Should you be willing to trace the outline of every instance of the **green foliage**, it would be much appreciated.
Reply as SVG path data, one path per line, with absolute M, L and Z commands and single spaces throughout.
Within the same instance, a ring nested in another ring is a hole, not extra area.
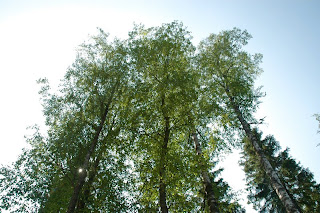
M 238 202 L 237 198 L 237 194 L 233 192 L 228 184 L 221 178 L 216 179 L 218 178 L 217 177 L 222 170 L 223 169 L 221 169 L 212 173 L 213 179 L 212 177 L 212 182 L 215 190 L 215 194 L 217 197 L 219 209 L 219 212 L 242 213 L 246 211 L 243 208 Z
M 248 32 L 234 28 L 233 30 L 223 31 L 217 35 L 212 34 L 200 43 L 197 58 L 197 62 L 198 66 L 201 71 L 200 102 L 200 109 L 204 109 L 211 118 L 214 131 L 218 133 L 215 139 L 217 141 L 227 140 L 232 145 L 241 146 L 241 143 L 233 143 L 238 139 L 242 139 L 245 135 L 250 139 L 251 143 L 247 142 L 245 149 L 250 149 L 252 160 L 245 158 L 244 162 L 246 172 L 253 172 L 260 168 L 259 179 L 251 189 L 257 189 L 248 198 L 262 211 L 273 211 L 285 212 L 284 208 L 280 207 L 280 201 L 277 195 L 272 191 L 270 183 L 266 184 L 268 180 L 263 168 L 259 161 L 261 154 L 257 146 L 255 152 L 253 148 L 255 137 L 252 131 L 252 125 L 258 125 L 262 120 L 258 121 L 253 117 L 260 103 L 259 98 L 263 96 L 259 88 L 255 89 L 255 79 L 262 71 L 259 65 L 262 59 L 262 54 L 256 54 L 252 55 L 243 50 L 251 36 Z M 269 159 L 274 170 L 277 171 L 280 166 L 275 163 L 275 149 L 279 148 L 275 145 L 271 150 L 265 150 L 269 155 Z M 286 187 L 290 186 L 293 189 L 301 185 L 289 185 L 292 183 L 288 179 L 282 178 L 282 181 Z M 303 204 L 299 197 L 293 196 L 291 200 L 297 200 L 297 203 L 301 205 L 303 209 L 307 209 L 307 205 Z M 301 173 L 301 169 L 298 164 L 294 168 Z M 259 203 L 265 199 L 266 205 Z M 253 181 L 250 178 L 249 185 Z M 270 199 L 275 197 L 279 200 Z M 282 163 L 288 160 L 287 157 Z M 270 172 L 273 168 L 268 168 Z M 279 207 L 276 211 L 275 206 Z M 272 142 L 272 139 L 266 141 Z M 292 203 L 290 199 L 288 203 Z M 274 201 L 278 203 L 271 203 Z
M 10 167 L 2 167 L 0 171 L 2 177 L 0 181 L 1 189 L 1 208 L 8 210 L 11 212 L 32 212 L 39 211 L 42 205 L 47 202 L 50 196 L 50 189 L 54 183 L 53 179 L 61 177 L 63 170 L 60 166 L 53 161 L 50 154 L 47 150 L 47 143 L 45 145 L 43 136 L 39 133 L 39 129 L 36 125 L 34 128 L 34 134 L 26 140 L 32 145 L 32 149 L 23 150 L 23 152 L 15 163 Z
M 58 91 L 52 93 L 47 79 L 41 79 L 37 82 L 42 84 L 40 92 L 48 131 L 42 136 L 37 128 L 33 136 L 27 139 L 31 147 L 22 154 L 12 167 L 1 167 L 0 172 L 0 207 L 11 211 L 24 212 L 65 212 L 79 178 L 79 172 L 89 154 L 89 164 L 86 173 L 86 178 L 76 206 L 76 212 L 159 212 L 159 203 L 160 185 L 164 183 L 166 192 L 166 204 L 171 212 L 209 212 L 202 177 L 202 172 L 207 172 L 211 178 L 220 212 L 243 212 L 236 195 L 219 176 L 220 169 L 215 169 L 216 161 L 221 153 L 240 146 L 239 140 L 244 132 L 239 130 L 241 124 L 234 110 L 236 104 L 243 116 L 249 123 L 258 123 L 253 115 L 257 108 L 262 94 L 259 89 L 254 89 L 254 81 L 261 72 L 259 65 L 263 56 L 259 54 L 251 55 L 242 49 L 251 37 L 248 32 L 235 29 L 211 35 L 201 42 L 197 51 L 191 42 L 192 36 L 182 23 L 176 21 L 156 27 L 146 28 L 142 25 L 135 25 L 127 40 L 117 40 L 109 41 L 108 34 L 102 31 L 78 48 L 76 60 L 66 73 Z M 298 163 L 295 167 L 286 155 L 273 155 L 277 150 L 277 144 L 268 152 L 275 165 L 280 161 L 289 168 L 300 168 Z M 202 156 L 197 154 L 190 136 L 195 132 L 199 133 L 202 152 Z M 311 177 L 307 170 L 297 169 L 302 177 Z M 96 137 L 97 141 L 92 153 L 88 152 Z M 307 206 L 309 201 L 302 198 L 298 201 Z M 289 172 L 283 169 L 284 175 Z
M 135 99 L 136 108 L 140 113 L 136 119 L 140 120 L 139 135 L 137 139 L 134 158 L 132 159 L 136 166 L 137 177 L 137 181 L 140 188 L 138 198 L 139 208 L 144 211 L 156 211 L 158 208 L 158 188 L 159 180 L 162 178 L 166 186 L 167 196 L 166 198 L 170 211 L 177 212 L 190 211 L 199 207 L 201 201 L 195 193 L 201 185 L 199 181 L 199 173 L 195 173 L 194 165 L 192 159 L 194 155 L 194 151 L 188 143 L 188 117 L 193 107 L 193 103 L 196 99 L 195 89 L 197 85 L 194 81 L 197 75 L 192 68 L 190 63 L 195 49 L 190 40 L 191 37 L 188 31 L 178 21 L 158 27 L 145 29 L 143 26 L 137 26 L 129 33 L 130 37 L 129 42 L 133 66 L 136 72 L 137 82 Z M 166 130 L 170 131 L 168 142 L 164 142 Z M 166 129 L 166 122 L 169 122 L 169 129 Z M 164 175 L 160 174 L 159 170 L 164 170 Z
M 66 211 L 74 187 L 78 178 L 78 174 L 88 150 L 95 136 L 97 129 L 101 124 L 104 114 L 106 114 L 106 121 L 98 140 L 98 144 L 90 160 L 87 172 L 93 180 L 86 180 L 83 192 L 80 196 L 80 200 L 87 203 L 76 211 L 93 211 L 102 210 L 116 212 L 126 211 L 130 209 L 124 192 L 129 190 L 130 180 L 128 170 L 130 166 L 125 163 L 128 158 L 126 154 L 130 148 L 130 143 L 126 139 L 132 136 L 123 133 L 122 129 L 126 123 L 131 97 L 129 69 L 126 46 L 124 42 L 117 40 L 109 43 L 107 34 L 102 31 L 97 35 L 93 37 L 91 41 L 80 46 L 76 60 L 68 70 L 58 92 L 54 94 L 50 94 L 50 88 L 46 79 L 39 80 L 43 85 L 40 91 L 42 98 L 47 128 L 48 126 L 47 137 L 36 134 L 28 140 L 32 148 L 23 155 L 11 170 L 3 168 L 3 173 L 7 174 L 12 173 L 39 184 L 45 179 L 45 183 L 34 189 L 42 192 L 43 197 L 26 197 L 35 208 L 42 212 Z M 23 189 L 28 187 L 29 182 L 25 181 L 13 185 Z M 25 196 L 29 193 L 15 192 L 16 189 L 8 187 L 6 196 L 13 192 Z M 18 206 L 16 202 L 5 202 L 5 208 Z M 6 174 L 2 181 L 14 182 Z M 26 202 L 22 201 L 21 206 L 25 206 Z M 88 194 L 84 194 L 86 190 L 90 190 Z M 99 162 L 96 166 L 94 162 Z
M 255 132 L 255 133 L 259 139 L 263 152 L 266 156 L 279 175 L 291 197 L 293 197 L 303 212 L 319 212 L 320 208 L 319 202 L 320 194 L 320 185 L 315 182 L 313 175 L 309 170 L 304 168 L 289 155 L 289 148 L 282 151 L 280 146 L 273 136 L 268 136 L 264 139 L 261 139 L 261 133 Z M 244 139 L 244 149 L 241 164 L 244 168 L 246 175 L 247 184 L 249 193 L 249 201 L 254 204 L 255 208 L 260 210 L 260 212 L 284 212 L 285 208 L 271 186 L 270 181 L 263 170 L 260 163 L 247 139 Z
M 259 98 L 264 95 L 260 92 L 260 88 L 254 89 L 254 80 L 262 71 L 259 65 L 262 59 L 262 54 L 256 54 L 252 55 L 243 50 L 243 46 L 247 44 L 251 36 L 247 31 L 234 28 L 233 30 L 223 31 L 218 34 L 212 34 L 201 42 L 199 46 L 199 52 L 197 58 L 198 66 L 201 71 L 202 75 L 201 81 L 202 85 L 203 100 L 201 100 L 201 108 L 211 113 L 211 117 L 215 118 L 213 122 L 218 131 L 227 132 L 223 135 L 230 135 L 229 142 L 232 142 L 237 136 L 237 130 L 241 125 L 234 110 L 235 105 L 241 109 L 242 116 L 250 123 L 258 123 L 252 115 L 256 110 L 259 103 Z

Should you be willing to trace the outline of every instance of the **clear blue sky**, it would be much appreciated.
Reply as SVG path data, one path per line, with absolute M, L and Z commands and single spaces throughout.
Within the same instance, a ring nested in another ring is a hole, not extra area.
M 66 69 L 74 60 L 76 46 L 86 39 L 88 34 L 95 32 L 96 27 L 100 27 L 110 32 L 112 36 L 124 37 L 132 27 L 134 22 L 153 26 L 176 20 L 181 20 L 193 34 L 195 44 L 210 34 L 235 27 L 248 30 L 253 36 L 247 48 L 250 53 L 261 52 L 264 56 L 262 66 L 264 72 L 256 83 L 263 86 L 267 95 L 263 100 L 258 115 L 262 117 L 266 116 L 267 125 L 261 127 L 266 134 L 274 134 L 284 149 L 287 146 L 291 148 L 291 154 L 314 173 L 318 182 L 320 182 L 320 147 L 315 147 L 320 141 L 320 135 L 316 133 L 319 126 L 312 115 L 320 112 L 319 84 L 320 78 L 320 1 L 313 0 L 287 1 L 245 0 L 205 1 L 201 0 L 187 1 L 172 1 L 168 0 L 156 1 L 124 1 L 120 0 L 114 1 L 51 1 L 27 1 L 1 0 L 0 5 L 0 116 L 1 120 L 0 127 L 0 163 L 12 162 L 25 144 L 23 136 L 28 133 L 26 127 L 43 121 L 37 86 L 35 80 L 41 77 L 48 77 L 54 87 L 58 82 L 62 77 Z M 236 157 L 231 157 L 227 160 L 237 167 Z M 229 169 L 227 173 L 231 182 L 234 171 Z

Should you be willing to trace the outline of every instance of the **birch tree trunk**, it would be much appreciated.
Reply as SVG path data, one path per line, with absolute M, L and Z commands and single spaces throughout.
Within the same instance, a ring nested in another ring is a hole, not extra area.
M 246 121 L 241 112 L 238 105 L 235 103 L 234 99 L 230 94 L 228 89 L 226 89 L 227 94 L 232 106 L 233 110 L 235 111 L 236 115 L 242 126 L 254 149 L 256 154 L 258 157 L 264 169 L 264 170 L 269 178 L 272 186 L 285 208 L 288 213 L 298 213 L 300 212 L 294 201 L 292 199 L 288 193 L 285 187 L 282 183 L 277 173 L 273 168 L 269 161 L 264 154 L 258 142 L 257 138 L 253 133 L 248 122 Z
M 95 150 L 101 132 L 105 123 L 113 97 L 118 86 L 119 82 L 117 82 L 115 86 L 114 86 L 104 110 L 100 123 L 96 131 L 95 135 L 88 151 L 84 160 L 81 170 L 81 172 L 79 167 L 79 175 L 78 180 L 74 188 L 74 190 L 71 198 L 69 202 L 67 213 L 73 213 L 75 210 L 75 208 L 79 198 L 79 195 L 84 184 L 86 176 L 87 176 L 87 171 L 89 166 L 89 162 L 92 155 Z
M 101 132 L 106 119 L 109 107 L 107 106 L 104 114 L 100 124 L 96 132 L 95 136 L 87 153 L 82 167 L 80 172 L 80 169 L 79 172 L 79 177 L 77 182 L 74 188 L 74 191 L 69 203 L 68 209 L 67 213 L 73 213 L 75 209 L 75 207 L 78 201 L 79 195 L 85 181 L 86 175 L 87 177 L 87 172 L 89 164 L 89 161 L 94 151 L 98 141 L 99 136 Z
M 164 138 L 163 143 L 161 149 L 160 157 L 159 182 L 159 198 L 160 208 L 162 213 L 168 213 L 168 208 L 166 202 L 166 185 L 165 181 L 166 169 L 166 157 L 168 149 L 168 145 L 170 132 L 170 119 L 167 115 L 165 109 L 164 111 L 165 101 L 165 95 L 163 95 L 161 101 L 162 115 L 163 113 L 165 123 L 164 130 Z
M 79 212 L 84 211 L 85 208 L 90 195 L 90 187 L 91 187 L 95 177 L 96 177 L 98 171 L 99 165 L 99 163 L 101 159 L 101 153 L 100 156 L 96 159 L 94 163 L 93 170 L 89 175 L 87 184 L 88 186 L 89 187 L 85 189 L 83 194 L 83 198 L 79 200 L 76 208 L 78 213 Z
M 205 187 L 205 191 L 208 202 L 210 213 L 218 213 L 218 203 L 216 200 L 214 193 L 212 184 L 210 178 L 208 174 L 202 167 L 202 164 L 201 167 L 201 173 L 203 181 L 203 183 Z M 198 138 L 196 133 L 194 133 L 193 132 L 192 137 L 194 141 L 195 147 L 197 154 L 197 155 L 202 156 L 202 152 Z
M 169 117 L 165 117 L 165 123 L 164 138 L 163 143 L 161 149 L 160 164 L 159 177 L 160 175 L 159 184 L 159 197 L 161 212 L 164 213 L 168 213 L 168 208 L 166 202 L 166 188 L 165 179 L 166 167 L 165 169 L 166 163 L 166 158 L 168 147 L 169 136 L 170 132 L 169 121 Z

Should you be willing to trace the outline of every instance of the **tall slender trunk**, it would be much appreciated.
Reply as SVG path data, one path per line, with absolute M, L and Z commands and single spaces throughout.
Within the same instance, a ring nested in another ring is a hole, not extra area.
M 89 149 L 87 153 L 83 164 L 81 169 L 82 171 L 80 172 L 79 170 L 79 175 L 78 180 L 74 188 L 74 190 L 71 199 L 70 199 L 68 208 L 67 212 L 70 213 L 74 212 L 76 204 L 77 204 L 79 197 L 79 195 L 85 181 L 86 175 L 87 177 L 87 172 L 89 164 L 89 161 L 94 151 L 98 141 L 99 136 L 103 128 L 103 126 L 105 122 L 109 108 L 109 104 L 106 108 L 105 112 L 100 123 L 96 131 L 96 133 Z
M 164 213 L 168 213 L 168 208 L 166 202 L 166 185 L 164 181 L 165 181 L 166 170 L 165 165 L 166 167 L 166 157 L 168 149 L 168 145 L 170 130 L 169 121 L 169 117 L 165 117 L 165 123 L 164 138 L 163 143 L 161 149 L 160 164 L 159 177 L 160 175 L 159 186 L 159 197 L 161 212 Z
M 77 212 L 80 212 L 84 210 L 90 195 L 90 187 L 91 187 L 95 177 L 96 177 L 99 167 L 99 163 L 101 159 L 101 153 L 97 158 L 94 163 L 93 170 L 89 175 L 88 181 L 87 184 L 88 185 L 86 189 L 84 190 L 83 194 L 83 198 L 79 200 L 77 207 Z
M 86 176 L 87 176 L 87 172 L 89 165 L 89 161 L 93 153 L 98 142 L 99 137 L 105 123 L 113 97 L 117 88 L 119 84 L 119 82 L 117 82 L 113 89 L 111 93 L 108 101 L 103 112 L 100 123 L 97 129 L 94 137 L 90 146 L 89 150 L 88 150 L 82 166 L 82 171 L 80 172 L 79 170 L 79 175 L 78 180 L 74 188 L 74 190 L 71 198 L 69 202 L 67 213 L 73 213 L 75 210 L 75 208 L 79 198 L 79 195 L 84 184 Z
M 202 163 L 200 163 L 201 169 L 201 173 L 203 181 L 204 187 L 205 185 L 205 190 L 206 196 L 210 211 L 210 213 L 217 213 L 219 212 L 218 207 L 218 203 L 216 200 L 213 189 L 212 183 L 208 174 L 207 171 L 204 170 L 203 167 Z M 192 137 L 194 141 L 195 147 L 197 154 L 197 155 L 202 156 L 202 152 L 198 138 L 196 133 L 194 133 L 193 132 Z
M 237 117 L 241 124 L 255 151 L 255 152 L 259 159 L 265 171 L 271 182 L 271 184 L 285 208 L 288 213 L 299 213 L 298 207 L 295 204 L 294 199 L 293 201 L 286 189 L 282 183 L 277 173 L 272 166 L 269 161 L 264 154 L 258 142 L 258 140 L 254 133 L 252 131 L 248 122 L 246 121 L 241 112 L 238 105 L 236 104 L 232 95 L 230 94 L 228 89 L 226 89 L 227 94 L 233 108 L 237 116 Z

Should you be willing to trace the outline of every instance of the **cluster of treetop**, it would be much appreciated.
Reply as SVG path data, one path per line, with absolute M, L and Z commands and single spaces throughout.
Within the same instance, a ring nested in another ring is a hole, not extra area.
M 40 91 L 47 131 L 43 134 L 36 125 L 33 135 L 26 139 L 30 145 L 12 166 L 0 167 L 0 208 L 16 212 L 196 212 L 246 212 L 240 204 L 238 196 L 219 175 L 222 169 L 214 168 L 224 153 L 236 148 L 242 150 L 241 166 L 245 170 L 249 200 L 259 212 L 320 212 L 320 187 L 309 170 L 304 168 L 289 155 L 288 149 L 282 151 L 278 142 L 271 136 L 263 137 L 258 125 L 264 121 L 254 116 L 264 94 L 259 87 L 255 87 L 255 80 L 262 71 L 260 67 L 262 54 L 251 54 L 244 50 L 251 36 L 246 30 L 234 29 L 210 35 L 196 48 L 191 41 L 192 37 L 182 23 L 176 21 L 156 27 L 147 28 L 136 24 L 126 40 L 112 39 L 102 29 L 87 42 L 79 46 L 76 59 L 67 71 L 58 91 L 51 91 L 47 79 L 38 80 L 42 86 Z

